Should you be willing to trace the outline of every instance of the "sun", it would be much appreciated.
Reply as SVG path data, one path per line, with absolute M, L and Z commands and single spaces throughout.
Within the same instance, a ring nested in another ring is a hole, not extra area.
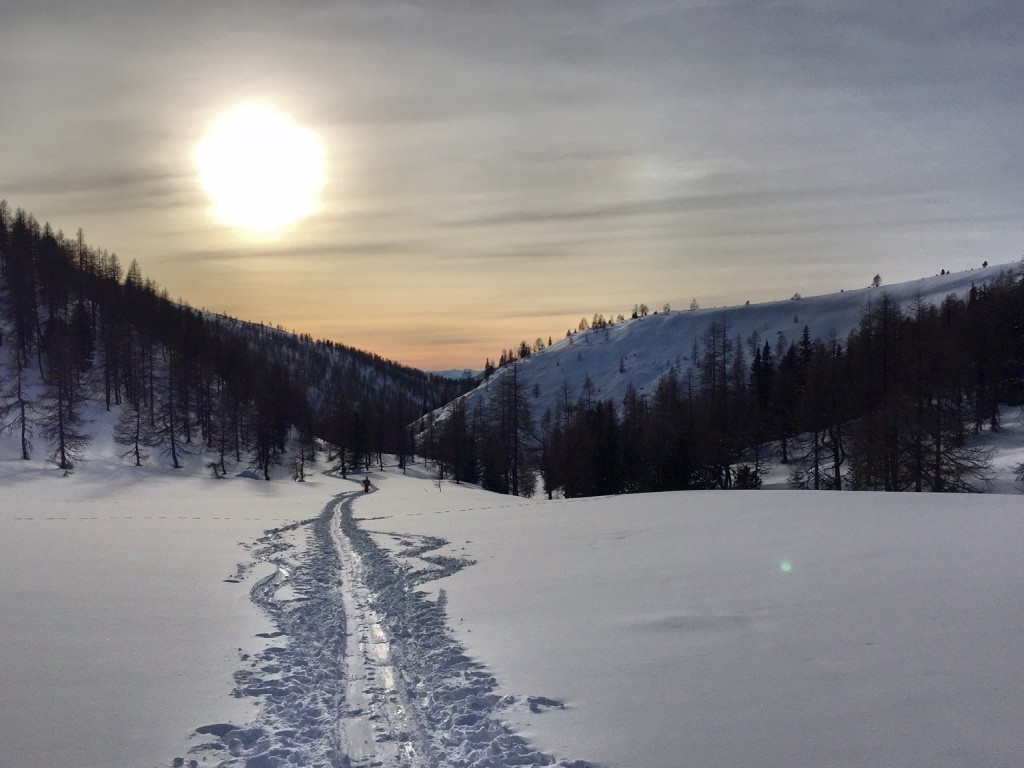
M 324 154 L 322 145 L 315 133 L 298 125 L 272 108 L 259 104 L 244 104 L 228 110 L 213 121 L 206 135 L 195 147 L 194 158 L 201 184 L 213 203 L 212 214 L 230 227 L 256 234 L 271 234 L 313 213 L 318 208 L 317 197 L 324 184 Z

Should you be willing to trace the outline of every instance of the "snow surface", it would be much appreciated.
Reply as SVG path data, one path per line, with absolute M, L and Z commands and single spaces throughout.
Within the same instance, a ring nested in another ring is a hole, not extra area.
M 221 481 L 182 472 L 115 467 L 95 459 L 67 477 L 39 462 L 0 461 L 0 766 L 15 768 L 136 768 L 169 764 L 172 757 L 183 754 L 190 734 L 198 725 L 232 719 L 247 721 L 257 713 L 252 699 L 231 697 L 240 651 L 250 653 L 268 642 L 255 636 L 274 628 L 249 598 L 249 582 L 273 570 L 265 565 L 247 578 L 237 572 L 239 562 L 248 558 L 241 545 L 258 537 L 265 529 L 313 516 L 336 490 L 333 482 L 273 483 L 235 478 Z
M 788 492 L 687 492 L 548 502 L 505 498 L 470 488 L 390 476 L 376 480 L 382 491 L 357 502 L 355 511 L 381 544 L 395 548 L 405 535 L 444 537 L 452 542 L 440 552 L 474 559 L 477 563 L 429 586 L 446 591 L 449 626 L 473 658 L 483 659 L 506 693 L 520 698 L 507 717 L 541 750 L 612 766 L 965 766 L 1019 766 L 1024 749 L 1024 646 L 1020 642 L 1024 628 L 1024 506 L 1020 497 Z M 528 695 L 565 704 L 534 712 L 523 702 Z
M 6 436 L 0 443 L 0 763 L 3 768 L 143 768 L 173 764 L 243 768 L 309 767 L 356 766 L 609 766 L 1019 766 L 1024 749 L 1024 567 L 1024 499 L 1019 495 L 930 495 L 806 491 L 688 492 L 553 501 L 519 499 L 434 480 L 423 465 L 372 473 L 373 493 L 358 493 L 358 479 L 319 475 L 306 482 L 208 478 L 197 455 L 184 470 L 126 467 L 101 437 L 69 477 L 39 461 L 21 462 Z M 1021 456 L 1020 413 L 1012 413 L 992 441 L 1003 476 Z M 111 414 L 93 412 L 95 434 L 108 436 Z

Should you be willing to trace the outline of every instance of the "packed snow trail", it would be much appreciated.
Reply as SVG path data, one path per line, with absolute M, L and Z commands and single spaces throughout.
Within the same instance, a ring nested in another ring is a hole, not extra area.
M 419 742 L 415 747 L 425 768 L 504 768 L 508 766 L 561 766 L 565 768 L 592 768 L 585 761 L 559 762 L 551 755 L 538 751 L 510 729 L 499 717 L 502 710 L 516 703 L 514 696 L 499 696 L 497 680 L 479 663 L 470 658 L 448 630 L 444 589 L 434 601 L 416 587 L 474 564 L 472 560 L 428 554 L 449 543 L 441 538 L 411 535 L 377 534 L 397 539 L 404 547 L 394 558 L 374 542 L 372 534 L 358 526 L 352 514 L 351 497 L 339 505 L 339 525 L 345 553 L 352 552 L 360 564 L 352 575 L 358 590 L 365 586 L 373 617 L 371 627 L 379 633 L 376 649 L 387 648 L 387 661 L 378 668 L 389 671 L 398 691 L 403 690 L 412 717 L 417 721 Z M 364 617 L 348 613 L 350 622 L 364 622 Z M 387 734 L 404 742 L 404 732 Z
M 331 525 L 332 542 L 340 557 L 340 587 L 347 623 L 345 677 L 345 708 L 339 723 L 342 746 L 352 766 L 408 766 L 416 768 L 423 765 L 418 728 L 398 673 L 391 660 L 390 643 L 363 577 L 363 559 L 337 525 Z M 355 494 L 347 494 L 335 502 L 335 509 L 349 515 Z
M 341 493 L 325 506 L 319 518 L 268 531 L 253 554 L 254 561 L 274 564 L 275 570 L 255 583 L 250 594 L 278 626 L 273 645 L 245 660 L 249 667 L 236 673 L 236 696 L 263 696 L 261 714 L 249 727 L 220 722 L 200 727 L 196 735 L 214 738 L 192 748 L 191 755 L 218 759 L 218 768 L 279 768 L 296 765 L 306 768 L 504 768 L 508 766 L 553 766 L 589 768 L 585 761 L 562 762 L 535 749 L 502 722 L 499 712 L 517 702 L 514 697 L 497 694 L 497 681 L 456 642 L 446 628 L 444 592 L 434 601 L 416 587 L 472 564 L 469 560 L 428 555 L 447 542 L 433 537 L 399 536 L 406 548 L 392 558 L 353 519 L 352 506 L 362 492 Z M 307 545 L 301 550 L 289 540 L 304 531 Z M 257 565 L 239 566 L 239 577 Z
M 330 538 L 330 517 L 333 501 L 319 518 L 267 531 L 252 556 L 256 562 L 239 568 L 239 576 L 262 561 L 276 565 L 275 571 L 255 583 L 250 592 L 252 599 L 266 611 L 280 631 L 268 635 L 273 644 L 251 657 L 242 657 L 249 667 L 235 673 L 235 696 L 262 697 L 262 710 L 256 722 L 246 727 L 221 722 L 200 727 L 195 733 L 216 738 L 191 748 L 190 754 L 219 757 L 221 768 L 275 768 L 288 765 L 328 768 L 344 765 L 337 729 L 344 697 L 345 610 L 336 586 L 339 560 Z M 305 551 L 294 560 L 296 546 L 287 539 L 305 530 L 307 543 Z

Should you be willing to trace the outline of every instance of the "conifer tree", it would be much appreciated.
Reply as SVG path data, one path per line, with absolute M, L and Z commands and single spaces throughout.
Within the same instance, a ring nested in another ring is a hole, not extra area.
M 12 363 L 7 381 L 0 377 L 0 433 L 8 432 L 18 435 L 21 458 L 26 461 L 31 458 L 32 445 L 30 412 L 33 408 L 33 401 L 29 399 L 25 367 L 21 362 L 19 349 L 15 346 L 10 346 Z
M 116 443 L 126 449 L 120 456 L 123 460 L 130 457 L 135 466 L 141 466 L 150 456 L 149 450 L 157 444 L 156 437 L 148 421 L 146 410 L 136 392 L 132 392 L 122 405 L 118 420 L 114 427 L 113 438 Z
M 82 429 L 80 414 L 80 403 L 76 398 L 77 367 L 73 334 L 71 330 L 60 316 L 55 316 L 49 322 L 45 339 L 46 361 L 45 395 L 41 405 L 41 433 L 49 447 L 48 458 L 65 471 L 73 469 L 89 439 Z

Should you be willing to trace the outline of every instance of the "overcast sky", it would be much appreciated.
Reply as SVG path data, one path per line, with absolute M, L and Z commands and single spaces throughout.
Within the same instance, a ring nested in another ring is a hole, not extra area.
M 1020 259 L 1024 251 L 1024 4 L 1017 0 L 870 0 L 863 2 L 670 2 L 666 0 L 487 0 L 224 2 L 4 0 L 0 12 L 0 196 L 72 235 L 81 226 L 90 245 L 115 252 L 192 305 L 330 338 L 420 367 L 475 367 L 523 339 L 560 337 L 583 316 L 627 314 L 635 303 L 710 306 L 864 287 L 877 272 L 888 282 Z M 248 100 L 268 103 L 319 135 L 327 152 L 327 180 L 319 212 L 269 242 L 253 242 L 213 219 L 191 160 L 194 147 L 218 112 Z

